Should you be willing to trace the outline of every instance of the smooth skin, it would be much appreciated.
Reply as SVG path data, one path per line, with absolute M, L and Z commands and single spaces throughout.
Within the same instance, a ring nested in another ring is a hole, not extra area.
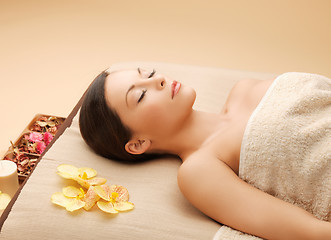
M 108 105 L 117 112 L 123 123 L 133 131 L 133 137 L 125 146 L 126 150 L 133 154 L 140 154 L 144 152 L 170 153 L 177 154 L 183 161 L 178 173 L 178 185 L 185 197 L 198 209 L 217 221 L 244 232 L 268 239 L 331 239 L 331 223 L 319 220 L 309 213 L 302 209 L 278 199 L 255 188 L 238 178 L 240 149 L 244 132 L 249 118 L 274 80 L 247 80 L 237 83 L 230 92 L 227 100 L 220 114 L 215 114 L 192 110 L 196 95 L 194 89 L 187 86 L 181 85 L 179 92 L 173 96 L 171 87 L 173 80 L 157 72 L 138 69 L 112 72 L 108 77 L 105 86 L 105 94 Z

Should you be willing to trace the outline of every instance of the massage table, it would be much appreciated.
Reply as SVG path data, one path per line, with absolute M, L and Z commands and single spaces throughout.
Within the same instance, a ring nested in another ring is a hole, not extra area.
M 22 185 L 0 219 L 1 239 L 11 240 L 22 239 L 42 240 L 47 239 L 120 239 L 124 240 L 161 239 L 191 240 L 196 239 L 214 239 L 222 234 L 218 231 L 222 225 L 207 217 L 192 206 L 182 195 L 177 185 L 177 171 L 182 162 L 178 159 L 174 158 L 157 159 L 137 164 L 129 164 L 121 163 L 98 156 L 84 142 L 80 134 L 78 122 L 79 110 L 82 103 L 83 96 L 69 115 L 53 140 L 39 159 L 36 167 L 30 176 Z M 71 213 L 51 202 L 51 195 L 66 186 L 71 184 L 70 180 L 66 180 L 57 175 L 57 167 L 61 164 L 69 164 L 79 167 L 90 167 L 96 169 L 99 177 L 107 178 L 109 184 L 115 184 L 124 186 L 128 189 L 130 196 L 130 201 L 136 205 L 134 210 L 114 215 L 102 212 L 96 206 L 89 211 L 81 210 Z M 275 78 L 276 74 L 243 71 L 205 67 L 153 62 L 127 62 L 111 65 L 110 70 L 137 68 L 153 69 L 196 89 L 197 98 L 193 108 L 211 112 L 220 112 L 230 90 L 236 82 L 249 78 L 262 79 L 270 79 Z

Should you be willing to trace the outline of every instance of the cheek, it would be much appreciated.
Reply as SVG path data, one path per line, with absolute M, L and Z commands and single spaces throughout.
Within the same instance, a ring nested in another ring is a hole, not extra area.
M 143 125 L 143 129 L 146 129 L 149 133 L 157 135 L 162 136 L 170 134 L 177 130 L 178 126 L 181 126 L 185 119 L 187 115 L 183 109 L 174 107 L 170 105 L 168 106 L 150 105 L 146 110 L 144 120 L 142 123 Z
M 137 121 L 135 121 L 136 130 L 143 132 L 147 132 L 151 134 L 164 135 L 171 134 L 178 129 L 190 114 L 192 110 L 192 106 L 194 102 L 195 98 L 195 91 L 184 91 L 175 101 L 166 101 L 168 100 L 154 98 L 154 99 L 148 102 L 139 111 L 138 115 L 130 119 L 140 119 Z
M 155 128 L 159 128 L 164 126 L 171 118 L 170 115 L 172 114 L 163 106 L 162 106 L 155 104 L 150 104 L 150 105 L 146 107 L 146 111 L 144 111 L 144 116 L 145 116 L 144 120 L 144 124 L 146 127 Z

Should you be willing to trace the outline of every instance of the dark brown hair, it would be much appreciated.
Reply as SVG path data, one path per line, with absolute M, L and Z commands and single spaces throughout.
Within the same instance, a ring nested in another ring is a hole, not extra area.
M 133 162 L 138 162 L 151 159 L 160 156 L 155 154 L 145 154 L 137 155 L 128 153 L 125 149 L 125 144 L 131 139 L 132 134 L 129 128 L 123 125 L 123 124 L 117 113 L 114 111 L 107 105 L 105 97 L 105 82 L 109 72 L 104 71 L 96 77 L 86 92 L 80 111 L 79 122 L 80 131 L 83 138 L 89 147 L 90 147 L 98 154 L 104 157 L 120 161 Z

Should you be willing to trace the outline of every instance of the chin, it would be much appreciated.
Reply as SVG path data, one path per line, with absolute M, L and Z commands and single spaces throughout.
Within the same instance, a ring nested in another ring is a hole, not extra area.
M 185 100 L 185 102 L 187 102 L 190 106 L 192 108 L 195 102 L 196 98 L 196 92 L 193 88 L 189 87 L 185 87 L 185 89 L 181 89 L 184 91 L 182 93 Z
M 192 112 L 193 106 L 195 102 L 196 97 L 196 93 L 194 89 L 189 87 L 187 87 L 180 89 L 182 90 L 178 96 L 177 94 L 177 98 L 175 102 L 175 107 L 177 114 L 174 115 L 180 114 L 177 116 L 180 116 L 179 119 L 186 119 L 190 114 Z

